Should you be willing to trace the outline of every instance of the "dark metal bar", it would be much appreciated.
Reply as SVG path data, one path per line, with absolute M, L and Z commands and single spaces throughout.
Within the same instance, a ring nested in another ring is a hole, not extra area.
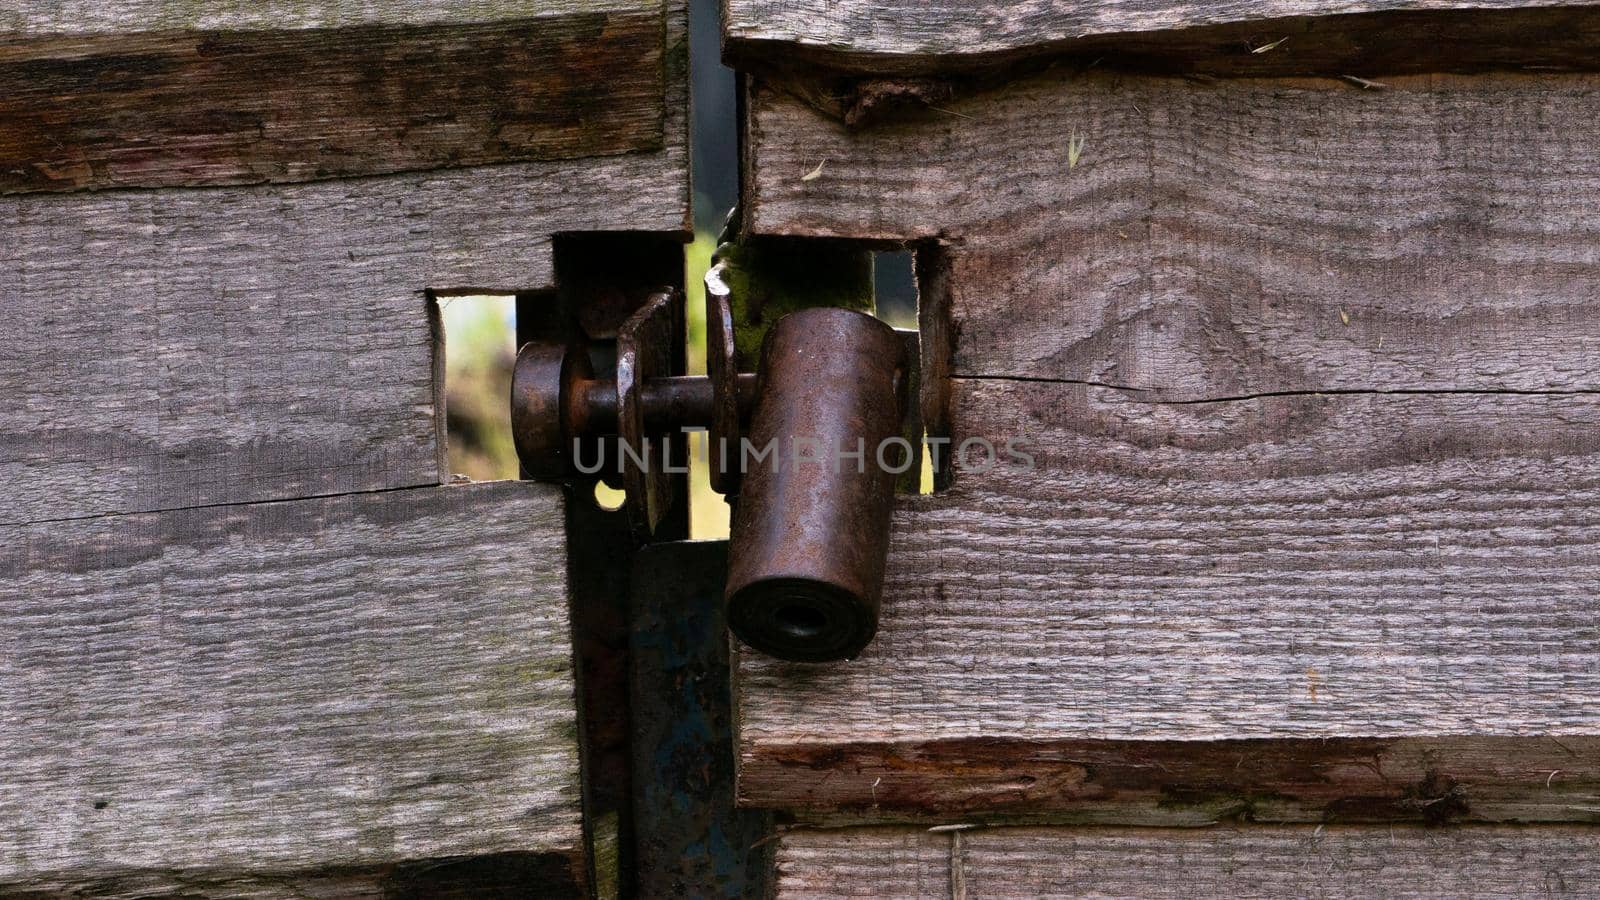
M 772 813 L 736 807 L 733 713 L 730 679 L 730 650 L 722 605 L 727 546 L 723 541 L 695 541 L 647 545 L 636 556 L 632 585 L 630 666 L 630 705 L 633 711 L 634 811 L 637 833 L 637 896 L 641 898 L 758 898 L 770 895 Z
M 703 428 L 709 425 L 714 414 L 714 395 L 713 382 L 705 376 L 673 376 L 652 379 L 643 386 L 643 400 L 648 428 L 664 431 L 675 430 L 682 427 Z M 741 416 L 748 416 L 755 403 L 757 376 L 751 372 L 737 375 L 737 392 Z
M 703 428 L 709 424 L 713 415 L 714 395 L 712 382 L 704 376 L 671 376 L 648 379 L 641 387 L 646 428 L 653 432 L 672 432 L 684 427 Z M 617 395 L 615 381 L 607 379 L 588 379 L 577 384 L 569 401 L 568 415 L 576 433 L 583 434 L 608 434 L 617 432 Z M 747 417 L 754 405 L 757 377 L 753 372 L 738 375 L 738 397 L 741 414 Z
M 604 895 L 606 884 L 624 885 L 620 897 L 632 896 L 627 887 L 635 881 L 635 832 L 633 812 L 632 719 L 628 688 L 630 624 L 628 610 L 636 537 L 624 513 L 600 509 L 593 500 L 594 480 L 571 476 L 567 388 L 579 381 L 593 379 L 590 347 L 603 368 L 611 346 L 596 330 L 612 334 L 617 324 L 662 285 L 677 286 L 682 272 L 681 245 L 669 237 L 629 234 L 558 235 L 555 240 L 555 263 L 561 294 L 519 298 L 517 317 L 519 356 L 511 406 L 514 421 L 521 458 L 551 467 L 547 476 L 529 467 L 524 476 L 568 479 L 566 496 L 567 567 L 576 687 L 585 839 L 589 849 L 591 893 Z M 687 537 L 686 479 L 674 476 L 670 482 L 677 501 L 657 531 L 659 540 Z M 594 320 L 591 299 L 599 289 L 621 291 L 626 303 L 607 304 L 605 320 Z M 575 322 L 587 319 L 588 342 Z M 541 886 L 532 884 L 523 891 L 538 894 Z M 629 267 L 617 267 L 616 259 L 630 259 Z

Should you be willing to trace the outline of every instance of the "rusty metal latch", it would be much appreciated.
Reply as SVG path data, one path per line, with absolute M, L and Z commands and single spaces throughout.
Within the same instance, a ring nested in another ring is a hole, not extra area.
M 670 372 L 678 293 L 667 288 L 655 293 L 618 332 L 615 373 L 598 377 L 582 341 L 528 342 L 518 354 L 511 397 L 513 428 L 522 465 L 534 477 L 567 478 L 579 474 L 579 458 L 601 454 L 607 441 L 615 448 L 629 513 L 642 532 L 654 531 L 669 499 L 664 461 L 665 441 L 680 429 L 706 429 L 712 450 L 712 488 L 728 497 L 733 509 L 726 595 L 729 626 L 746 645 L 782 659 L 815 662 L 854 658 L 871 640 L 877 627 L 897 472 L 882 465 L 882 447 L 900 436 L 909 403 L 910 362 L 905 343 L 893 329 L 865 312 L 817 307 L 790 313 L 772 326 L 764 342 L 757 374 L 737 372 L 731 296 L 719 264 L 707 275 L 708 376 L 682 376 Z

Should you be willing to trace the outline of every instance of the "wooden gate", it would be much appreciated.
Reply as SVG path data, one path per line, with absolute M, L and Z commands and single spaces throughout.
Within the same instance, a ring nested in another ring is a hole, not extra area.
M 794 815 L 777 854 L 779 896 L 1580 895 L 1596 888 L 1600 822 L 1599 433 L 1600 144 L 1595 5 L 1572 3 L 893 3 L 730 0 L 726 51 L 746 72 L 744 223 L 751 234 L 846 238 L 916 248 L 921 291 L 926 423 L 950 442 L 937 493 L 903 503 L 896 519 L 881 632 L 860 660 L 821 670 L 744 654 L 738 671 L 740 800 Z M 954 451 L 973 439 L 1028 444 L 1034 462 L 959 460 Z
M 0 290 L 8 323 L 0 331 L 0 683 L 0 893 L 114 896 L 522 896 L 530 883 L 557 894 L 615 881 L 604 854 L 592 873 L 584 829 L 561 490 L 533 483 L 446 485 L 437 296 L 515 292 L 534 308 L 555 296 L 557 233 L 682 232 L 688 208 L 683 8 L 651 1 L 466 3 L 19 3 L 0 8 Z
M 742 239 L 824 240 L 835 259 L 911 249 L 921 302 L 918 418 L 940 452 L 931 494 L 898 501 L 878 636 L 856 661 L 813 666 L 736 653 L 730 725 L 718 596 L 724 547 L 681 545 L 682 504 L 638 560 L 627 529 L 554 483 L 456 483 L 445 460 L 440 297 L 516 294 L 523 336 L 566 316 L 602 347 L 649 287 L 677 281 L 689 209 L 686 9 L 679 0 L 218 2 L 11 0 L 0 16 L 0 650 L 0 894 L 23 896 L 437 897 L 737 894 L 757 868 L 775 897 L 1600 894 L 1600 426 L 1600 4 L 1554 0 L 1269 0 L 1202 5 L 1161 0 L 725 0 L 724 55 L 742 72 Z

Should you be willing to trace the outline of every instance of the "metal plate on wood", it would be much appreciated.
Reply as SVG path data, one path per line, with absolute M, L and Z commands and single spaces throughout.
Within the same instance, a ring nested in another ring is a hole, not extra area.
M 630 700 L 633 716 L 637 896 L 732 898 L 765 896 L 774 843 L 767 839 L 773 825 L 770 812 L 736 808 L 729 644 L 722 601 L 727 563 L 727 542 L 684 541 L 646 545 L 635 558 L 631 595 Z
M 711 460 L 710 477 L 713 490 L 726 496 L 736 496 L 740 482 L 738 461 L 742 435 L 738 397 L 738 377 L 731 289 L 723 277 L 727 264 L 719 260 L 705 276 L 706 325 L 706 367 L 713 386 L 713 407 L 709 433 L 709 444 Z
M 653 534 L 670 503 L 671 495 L 664 455 L 671 438 L 649 437 L 646 428 L 642 388 L 649 379 L 672 375 L 673 305 L 677 296 L 676 291 L 664 290 L 654 295 L 624 323 L 618 335 L 616 375 L 618 421 L 623 455 L 621 462 L 630 518 L 637 529 Z

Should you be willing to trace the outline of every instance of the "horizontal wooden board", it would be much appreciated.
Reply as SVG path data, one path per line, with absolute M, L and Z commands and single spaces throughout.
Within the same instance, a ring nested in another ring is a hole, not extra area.
M 524 160 L 581 157 L 657 149 L 663 145 L 664 85 L 663 4 L 646 0 L 631 10 L 538 15 L 540 4 L 508 3 L 484 21 L 452 24 L 347 24 L 341 27 L 234 30 L 148 30 L 168 4 L 146 4 L 147 16 L 129 16 L 127 32 L 99 33 L 62 20 L 56 33 L 35 37 L 0 27 L 0 118 L 8 124 L 0 138 L 0 193 L 302 181 Z
M 373 25 L 421 25 L 448 26 L 536 16 L 560 16 L 598 12 L 639 11 L 660 0 L 409 0 L 405 3 L 377 0 L 256 0 L 241 2 L 182 3 L 171 0 L 11 0 L 0 14 L 0 30 L 30 36 L 177 31 L 272 31 L 326 28 L 348 28 Z
M 69 196 L 22 195 L 0 198 L 0 258 L 7 265 L 0 300 L 15 322 L 0 335 L 0 452 L 0 524 L 433 484 L 443 477 L 430 305 L 424 295 L 545 291 L 555 288 L 551 242 L 557 233 L 607 231 L 684 233 L 688 217 L 686 10 L 676 1 L 665 8 L 661 150 L 578 160 L 539 161 L 308 184 L 175 190 L 119 190 Z M 111 33 L 203 30 L 248 41 L 271 31 L 288 41 L 327 29 L 450 26 L 543 16 L 618 15 L 660 5 L 632 0 L 504 0 L 464 3 L 251 3 L 194 7 L 144 0 L 105 3 L 30 3 L 0 12 L 0 28 L 24 42 L 102 41 Z
M 198 509 L 0 528 L 1 719 L 7 724 L 0 746 L 0 893 L 89 891 L 97 896 L 191 895 L 258 896 L 310 895 L 471 896 L 511 874 L 539 875 L 550 889 L 583 881 L 578 768 L 560 491 L 552 486 L 500 482 Z
M 1593 851 L 1596 835 L 1593 829 L 1565 827 L 1425 829 L 1405 827 L 1381 828 L 1244 827 L 1188 830 L 1011 828 L 939 833 L 907 829 L 791 830 L 779 840 L 776 897 L 791 900 L 803 898 L 1130 897 L 1162 898 L 1275 896 L 1440 898 L 1504 896 L 1587 897 L 1600 890 L 1600 859 Z
M 950 492 L 905 503 L 896 519 L 880 633 L 858 661 L 831 667 L 784 664 L 749 653 L 741 657 L 741 799 L 823 815 L 1023 815 L 1086 821 L 1189 822 L 1236 816 L 1281 820 L 1428 818 L 1600 821 L 1600 636 L 1594 591 L 1600 560 L 1600 397 L 1456 394 L 1277 397 L 1209 404 L 1161 404 L 1080 385 L 956 379 L 952 425 L 957 438 L 1019 439 L 1036 461 L 956 473 Z
M 979 0 L 727 0 L 725 51 L 742 66 L 766 70 L 792 68 L 797 62 L 850 74 L 911 75 L 972 72 L 1038 57 L 1067 56 L 1114 66 L 1235 74 L 1357 74 L 1561 66 L 1593 69 L 1600 42 L 1600 10 L 1581 0 L 1281 0 L 1195 3 L 1187 0 L 1034 0 L 1008 3 Z
M 943 494 L 905 502 L 896 520 L 881 631 L 860 660 L 831 668 L 788 665 L 746 654 L 741 661 L 741 799 L 822 820 L 951 817 L 1182 824 L 1221 820 L 1597 820 L 1600 808 L 1600 634 L 1593 586 L 1600 567 L 1600 392 L 1591 286 L 1600 282 L 1596 76 L 1440 76 L 1398 80 L 1382 91 L 1300 78 L 1210 83 L 1177 78 L 1056 72 L 853 131 L 791 96 L 757 86 L 748 103 L 747 225 L 755 232 L 917 243 L 932 370 L 952 376 L 925 394 L 925 418 L 953 440 L 1019 441 L 1033 457 L 987 470 L 976 445 Z
M 546 162 L 304 185 L 179 191 L 120 191 L 68 197 L 34 195 L 0 198 L 0 258 L 8 262 L 0 299 L 13 324 L 0 332 L 0 482 L 0 524 L 438 483 L 441 475 L 429 302 L 423 293 L 511 292 L 554 288 L 550 234 L 569 230 L 680 230 L 687 211 L 687 170 L 682 142 L 666 151 L 586 161 Z
M 766 90 L 751 98 L 749 220 L 756 232 L 948 242 L 950 317 L 957 334 L 951 371 L 959 375 L 1033 377 L 1139 388 L 1148 399 L 1197 400 L 1290 391 L 1385 390 L 1586 390 L 1600 387 L 1600 356 L 1591 351 L 1600 316 L 1591 296 L 1600 273 L 1600 121 L 1600 76 L 1442 76 L 1407 80 L 1375 92 L 1323 80 L 1253 80 L 1203 84 L 1172 78 L 1056 74 L 855 133 L 796 101 Z
M 1047 739 L 998 737 L 857 741 L 842 737 L 768 748 L 745 759 L 741 802 L 754 807 L 783 807 L 813 823 L 916 822 L 1028 823 L 1194 827 L 1226 822 L 1331 823 L 1600 822 L 1600 738 L 1570 736 L 1553 738 L 1467 737 L 1109 740 L 1092 737 Z

